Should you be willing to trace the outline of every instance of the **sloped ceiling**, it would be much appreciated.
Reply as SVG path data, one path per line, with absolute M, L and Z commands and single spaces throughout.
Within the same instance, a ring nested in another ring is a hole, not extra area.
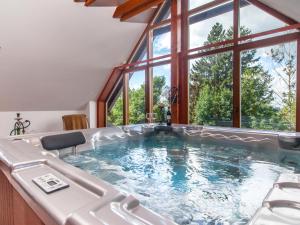
M 291 18 L 299 22 L 300 22 L 300 1 L 298 0 L 259 0 L 263 3 L 278 11 Z
M 105 83 L 113 67 L 122 63 L 126 60 L 140 36 L 146 25 L 137 23 L 122 23 L 112 17 L 115 8 L 109 7 L 92 7 L 88 8 L 71 0 L 0 0 L 0 111 L 37 110 L 73 110 L 82 108 L 88 101 L 95 100 Z

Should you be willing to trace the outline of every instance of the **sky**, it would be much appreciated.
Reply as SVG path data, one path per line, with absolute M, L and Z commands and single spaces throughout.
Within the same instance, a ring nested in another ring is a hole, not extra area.
M 285 24 L 277 19 L 254 6 L 250 5 L 240 9 L 240 25 L 249 28 L 254 33 L 256 33 L 278 28 L 285 26 Z M 233 12 L 229 12 L 191 25 L 190 24 L 189 43 L 190 48 L 198 47 L 203 45 L 212 26 L 218 22 L 222 24 L 225 29 L 229 29 L 233 24 Z M 272 88 L 279 93 L 283 92 L 285 88 L 282 82 L 274 71 L 275 68 L 278 71 L 282 71 L 282 68 L 279 68 L 279 65 L 274 64 L 269 54 L 271 47 L 265 48 L 257 49 L 257 54 L 260 58 L 260 61 L 266 70 L 270 71 L 270 72 L 273 77 Z M 153 41 L 153 56 L 155 57 L 168 54 L 170 53 L 171 45 L 170 47 L 171 37 L 170 33 L 166 33 L 158 36 Z M 143 70 L 134 73 L 130 81 L 130 87 L 137 88 L 146 81 Z M 162 75 L 167 76 L 167 80 L 170 80 L 170 65 L 165 65 L 154 68 L 153 76 Z M 211 1 L 212 0 L 189 0 L 190 5 L 189 8 L 191 9 Z M 280 105 L 280 101 L 279 98 L 274 100 L 274 104 Z M 294 44 L 288 44 L 293 52 L 295 49 Z

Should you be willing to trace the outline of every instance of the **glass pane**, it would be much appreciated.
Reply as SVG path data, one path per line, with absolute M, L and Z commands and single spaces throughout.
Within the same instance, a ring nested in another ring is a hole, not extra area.
M 121 89 L 116 96 L 111 104 L 111 106 L 108 106 L 108 107 L 107 126 L 114 126 L 123 125 L 123 89 Z
M 168 26 L 161 27 L 153 30 L 153 57 L 156 57 L 170 54 L 171 52 L 171 30 L 170 25 L 166 25 Z
M 140 46 L 133 57 L 131 61 L 132 62 L 142 61 L 147 59 L 147 44 L 146 37 L 142 42 Z M 142 63 L 137 65 L 138 66 L 146 65 L 146 63 Z
M 171 85 L 171 69 L 170 64 L 165 64 L 167 65 L 158 66 L 153 68 L 153 112 L 157 113 L 157 115 L 160 115 L 160 107 L 159 107 L 162 103 L 165 107 L 166 110 L 169 105 L 169 93 Z
M 231 51 L 210 56 L 208 56 L 197 59 L 190 60 L 189 87 L 189 119 L 191 124 L 197 124 L 223 126 L 231 127 L 232 125 L 232 68 L 233 55 Z
M 241 57 L 241 67 L 242 71 L 241 82 L 242 97 L 241 102 L 242 118 L 242 127 L 259 129 L 276 130 L 284 130 L 295 131 L 296 101 L 296 44 L 297 43 L 293 42 L 291 43 L 283 44 L 270 47 L 246 51 L 242 52 Z
M 230 3 L 223 4 L 204 12 L 199 13 L 194 15 L 189 18 L 189 48 L 194 48 L 205 45 L 226 40 L 233 38 L 233 2 L 228 2 Z
M 189 0 L 189 9 L 193 9 L 200 6 L 210 2 L 213 0 Z
M 154 24 L 157 24 L 165 20 L 170 18 L 171 16 L 170 10 L 171 6 L 171 0 L 166 0 L 164 4 L 159 13 L 154 22 Z
M 282 27 L 284 27 L 286 24 L 266 12 L 251 4 L 244 0 L 240 0 L 240 36 L 243 36 L 247 35 L 266 31 Z
M 129 100 L 129 124 L 135 124 L 144 123 L 145 121 L 145 71 L 138 71 L 133 73 L 129 74 L 129 79 L 130 77 L 129 84 L 129 88 L 128 92 Z

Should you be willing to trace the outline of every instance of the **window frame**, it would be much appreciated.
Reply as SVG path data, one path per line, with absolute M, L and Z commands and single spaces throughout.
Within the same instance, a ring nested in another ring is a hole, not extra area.
M 273 37 L 267 37 L 267 35 L 274 34 L 279 34 L 282 32 L 294 29 L 300 30 L 300 23 L 296 22 L 273 9 L 256 0 L 247 0 L 247 2 L 252 4 L 289 25 L 288 26 L 249 35 L 240 37 L 239 34 L 240 0 L 233 0 L 233 39 L 219 42 L 190 49 L 188 44 L 189 38 L 189 17 L 196 14 L 229 2 L 232 0 L 215 0 L 195 8 L 188 10 L 188 0 L 171 0 L 171 18 L 155 23 L 155 19 L 159 13 L 163 5 L 159 9 L 156 14 L 151 20 L 142 36 L 140 43 L 146 37 L 147 47 L 147 59 L 135 62 L 129 60 L 127 64 L 121 65 L 118 69 L 123 72 L 146 69 L 146 113 L 152 112 L 153 103 L 152 98 L 152 76 L 150 67 L 171 63 L 171 87 L 178 88 L 178 101 L 172 105 L 172 121 L 176 123 L 182 123 L 187 124 L 189 120 L 188 115 L 189 102 L 188 83 L 188 61 L 191 59 L 229 51 L 233 51 L 233 127 L 240 127 L 241 123 L 241 93 L 240 88 L 241 84 L 240 57 L 242 51 L 274 45 L 293 41 L 297 41 L 297 90 L 296 88 L 297 101 L 296 130 L 300 132 L 300 36 L 300 32 L 280 35 Z M 157 57 L 153 57 L 151 46 L 152 34 L 152 30 L 169 24 L 171 25 L 171 54 Z M 103 100 L 100 95 L 99 102 L 103 101 L 107 102 L 107 98 Z M 263 39 L 258 40 L 252 40 L 259 37 Z M 130 59 L 132 59 L 136 51 L 134 51 Z M 126 126 L 126 117 L 124 123 Z

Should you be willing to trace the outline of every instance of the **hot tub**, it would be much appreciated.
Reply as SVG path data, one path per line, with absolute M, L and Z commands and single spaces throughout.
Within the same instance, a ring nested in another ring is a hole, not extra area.
M 266 132 L 242 129 L 176 125 L 172 127 L 142 125 L 86 130 L 82 131 L 87 140 L 86 144 L 78 146 L 75 151 L 71 148 L 46 152 L 41 146 L 40 138 L 51 134 L 24 136 L 19 140 L 9 139 L 0 141 L 2 169 L 12 185 L 45 224 L 124 224 L 210 224 L 214 225 L 237 224 L 299 224 L 300 216 L 300 197 L 296 199 L 300 192 L 300 180 L 297 173 L 300 168 L 300 156 L 298 152 L 298 135 L 294 133 L 286 133 Z M 31 179 L 50 173 L 66 182 L 69 187 L 50 194 L 43 192 Z

